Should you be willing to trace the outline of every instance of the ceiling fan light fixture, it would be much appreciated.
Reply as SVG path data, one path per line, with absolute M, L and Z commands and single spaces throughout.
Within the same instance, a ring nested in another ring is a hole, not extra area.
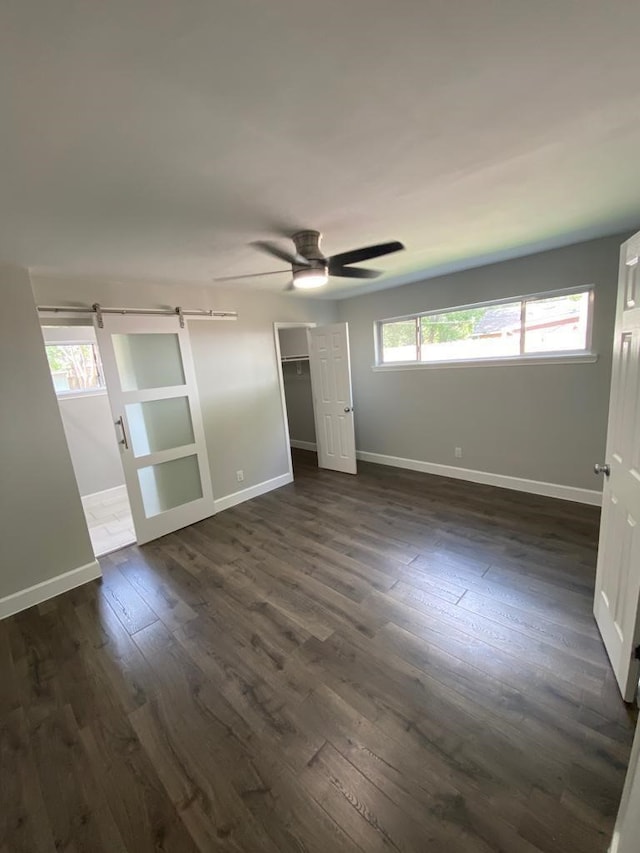
M 326 268 L 322 269 L 313 268 L 297 270 L 294 273 L 293 284 L 296 289 L 314 289 L 324 286 L 328 281 L 328 272 Z

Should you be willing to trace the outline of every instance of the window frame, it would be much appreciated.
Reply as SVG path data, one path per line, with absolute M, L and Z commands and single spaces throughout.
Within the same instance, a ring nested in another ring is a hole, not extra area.
M 106 395 L 107 393 L 106 381 L 100 353 L 97 341 L 90 339 L 82 339 L 54 341 L 44 341 L 47 364 L 56 396 L 60 400 Z M 88 346 L 92 346 L 97 360 L 97 372 L 101 379 L 103 384 L 98 388 L 61 390 L 55 387 L 53 376 L 49 362 L 47 351 L 48 347 L 81 346 Z
M 591 363 L 597 361 L 599 355 L 592 350 L 595 295 L 595 284 L 590 284 L 514 296 L 402 315 L 374 321 L 374 362 L 372 369 L 378 371 L 445 368 L 454 367 L 556 363 Z M 478 308 L 521 302 L 521 329 L 525 328 L 526 307 L 527 303 L 585 292 L 589 293 L 586 341 L 585 349 L 575 350 L 561 350 L 532 353 L 524 353 L 525 335 L 522 331 L 520 338 L 520 354 L 516 355 L 470 358 L 421 362 L 421 345 L 420 322 L 423 317 L 439 315 Z M 416 324 L 416 360 L 389 362 L 383 361 L 383 346 L 382 337 L 384 324 L 413 320 Z

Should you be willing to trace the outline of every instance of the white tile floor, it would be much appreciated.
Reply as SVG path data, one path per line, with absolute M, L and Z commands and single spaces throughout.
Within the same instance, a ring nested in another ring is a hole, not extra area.
M 121 486 L 112 489 L 83 497 L 82 501 L 93 547 L 96 556 L 101 556 L 136 542 L 129 502 L 125 486 Z

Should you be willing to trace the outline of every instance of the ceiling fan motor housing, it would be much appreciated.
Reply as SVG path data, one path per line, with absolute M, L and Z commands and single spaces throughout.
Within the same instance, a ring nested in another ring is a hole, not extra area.
M 292 238 L 296 247 L 296 251 L 310 262 L 309 266 L 305 266 L 292 264 L 294 273 L 303 270 L 313 269 L 327 272 L 327 261 L 320 248 L 320 243 L 322 236 L 320 232 L 312 230 L 303 230 L 293 235 Z

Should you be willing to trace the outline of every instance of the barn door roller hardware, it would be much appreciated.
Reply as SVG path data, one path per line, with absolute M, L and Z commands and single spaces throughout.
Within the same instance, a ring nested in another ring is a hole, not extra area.
M 103 307 L 98 302 L 90 306 L 38 306 L 37 311 L 43 314 L 58 314 L 63 316 L 70 314 L 96 315 L 98 328 L 104 328 L 103 315 L 108 314 L 132 315 L 177 316 L 181 328 L 184 328 L 185 317 L 193 318 L 223 320 L 237 320 L 238 316 L 237 311 L 218 311 L 211 309 L 184 309 L 180 307 L 162 309 L 150 308 L 135 308 Z

